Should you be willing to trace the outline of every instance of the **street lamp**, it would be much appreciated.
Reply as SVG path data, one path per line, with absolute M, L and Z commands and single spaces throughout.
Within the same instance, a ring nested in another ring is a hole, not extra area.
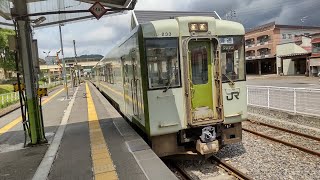
M 44 55 L 45 53 L 47 58 L 50 54 L 51 52 L 52 51 L 45 52 L 47 51 L 43 51 Z
M 31 20 L 32 23 L 36 26 L 40 25 L 40 24 L 46 20 L 47 19 L 43 16 L 40 17 L 34 20 Z

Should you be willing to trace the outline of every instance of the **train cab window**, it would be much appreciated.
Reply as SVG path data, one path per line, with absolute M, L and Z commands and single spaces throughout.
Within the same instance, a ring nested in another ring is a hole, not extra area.
M 244 47 L 244 37 L 242 36 L 237 36 L 233 37 L 227 36 L 229 37 L 220 37 L 221 49 L 221 59 L 222 75 L 222 79 L 224 82 L 235 81 L 240 81 L 245 80 L 245 68 Z
M 191 57 L 192 75 L 192 83 L 196 85 L 203 84 L 207 84 L 208 82 L 208 62 L 207 47 L 205 46 L 198 46 L 200 47 L 192 48 L 190 49 L 191 53 Z
M 179 87 L 181 83 L 180 80 L 180 66 L 178 52 L 178 39 L 151 39 L 146 41 L 146 51 L 148 71 L 148 75 L 149 89 L 157 89 L 166 88 Z

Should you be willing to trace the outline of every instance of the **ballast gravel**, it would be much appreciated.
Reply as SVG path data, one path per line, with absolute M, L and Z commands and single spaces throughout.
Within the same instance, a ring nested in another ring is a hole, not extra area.
M 300 151 L 296 149 L 264 139 L 246 132 L 243 132 L 243 142 L 225 146 L 217 155 L 218 157 L 225 160 L 236 168 L 254 179 L 262 180 L 271 179 L 281 180 L 294 179 L 310 180 L 319 179 L 320 165 L 320 158 Z M 203 162 L 199 161 L 182 161 L 181 164 L 191 176 L 197 179 L 206 180 L 211 178 L 223 174 L 216 165 L 207 160 Z

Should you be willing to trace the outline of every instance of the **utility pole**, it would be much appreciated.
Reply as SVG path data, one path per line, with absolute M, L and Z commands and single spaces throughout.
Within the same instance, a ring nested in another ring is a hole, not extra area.
M 36 84 L 37 84 L 35 72 L 34 67 L 32 51 L 32 30 L 30 25 L 30 21 L 29 17 L 23 16 L 28 14 L 27 5 L 26 0 L 13 0 L 14 8 L 12 14 L 16 14 L 21 17 L 16 19 L 17 29 L 17 35 L 18 33 L 17 42 L 18 48 L 19 60 L 22 64 L 23 70 L 23 77 L 25 85 L 25 89 L 26 97 L 25 105 L 27 108 L 27 115 L 30 128 L 29 130 L 31 143 L 29 144 L 34 145 L 39 144 L 47 142 L 44 133 L 43 123 L 41 119 L 40 111 L 39 100 L 37 93 Z
M 80 86 L 80 72 L 78 66 L 77 59 L 76 46 L 76 42 L 77 41 L 73 40 L 74 49 L 75 59 L 76 67 L 77 71 L 76 76 L 78 76 L 78 83 Z
M 66 73 L 66 66 L 64 56 L 63 44 L 62 35 L 61 24 L 59 24 L 60 41 L 61 47 L 62 60 L 63 68 L 63 72 L 64 86 L 66 93 L 66 97 L 64 98 L 69 99 L 68 90 L 67 80 Z

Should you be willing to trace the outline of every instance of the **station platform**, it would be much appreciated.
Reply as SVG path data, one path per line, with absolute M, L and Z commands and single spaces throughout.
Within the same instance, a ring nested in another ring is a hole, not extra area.
M 43 106 L 45 130 L 48 144 L 32 147 L 24 147 L 24 132 L 22 126 L 19 109 L 5 116 L 0 118 L 0 180 L 28 179 L 41 180 L 72 179 L 87 180 L 94 179 L 111 180 L 122 179 L 127 180 L 164 179 L 169 180 L 177 178 L 156 155 L 144 141 L 109 103 L 91 83 L 87 82 L 76 88 L 70 91 L 70 98 L 66 101 L 63 89 L 58 89 L 49 94 L 49 97 L 43 100 Z

